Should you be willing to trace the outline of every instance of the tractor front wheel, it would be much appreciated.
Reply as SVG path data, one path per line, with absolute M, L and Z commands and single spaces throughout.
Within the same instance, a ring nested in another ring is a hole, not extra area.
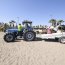
M 15 36 L 13 34 L 9 33 L 10 34 L 5 34 L 4 36 L 4 40 L 7 42 L 13 42 L 15 40 Z

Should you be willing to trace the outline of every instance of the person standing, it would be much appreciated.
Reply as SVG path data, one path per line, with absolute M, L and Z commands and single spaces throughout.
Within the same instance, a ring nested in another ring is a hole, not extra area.
M 22 25 L 20 23 L 18 26 L 18 33 L 21 38 L 22 35 Z
M 47 34 L 51 34 L 51 30 L 49 26 L 47 29 Z

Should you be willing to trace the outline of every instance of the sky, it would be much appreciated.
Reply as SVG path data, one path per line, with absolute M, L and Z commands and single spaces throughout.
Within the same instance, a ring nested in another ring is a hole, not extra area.
M 8 22 L 12 20 L 15 20 L 17 22 L 15 23 L 20 23 L 24 20 L 29 20 L 33 21 L 33 25 L 41 25 L 39 24 L 44 25 L 49 25 L 49 21 L 52 17 L 53 18 L 58 20 L 61 19 L 65 20 L 65 0 L 0 0 L 0 22 Z

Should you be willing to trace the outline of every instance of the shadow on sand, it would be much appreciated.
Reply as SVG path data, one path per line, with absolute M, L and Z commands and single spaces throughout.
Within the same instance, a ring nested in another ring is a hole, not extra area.
M 23 41 L 23 38 L 19 38 L 14 41 L 15 42 L 21 42 L 22 39 Z
M 50 39 L 44 39 L 37 37 L 35 41 L 41 41 L 52 42 L 58 42 L 58 40 Z
M 37 41 L 41 41 L 52 42 L 59 42 L 57 40 L 51 39 L 43 39 L 38 37 L 33 41 L 32 42 Z M 21 42 L 21 40 L 25 41 L 24 39 L 23 38 L 19 38 L 14 41 L 15 42 Z M 26 41 L 26 42 L 30 42 L 32 41 Z M 10 43 L 10 42 L 9 41 L 9 43 Z
M 58 42 L 58 40 L 50 39 L 45 39 L 45 41 L 50 42 Z
M 58 42 L 58 40 L 50 39 L 43 39 L 38 37 L 33 41 L 41 41 L 52 42 Z M 22 38 L 18 38 L 20 39 L 17 39 L 13 42 L 20 42 L 22 40 L 26 41 Z M 28 40 L 28 42 L 29 42 L 29 41 Z
M 38 37 L 33 41 L 42 41 L 43 39 Z

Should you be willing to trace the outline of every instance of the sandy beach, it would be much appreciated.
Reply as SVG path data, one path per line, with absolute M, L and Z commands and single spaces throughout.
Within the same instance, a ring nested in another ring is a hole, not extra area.
M 0 65 L 65 65 L 65 44 L 60 44 L 59 42 L 55 42 L 51 41 L 52 42 L 48 41 L 50 42 L 42 40 L 38 41 L 35 41 L 27 42 L 23 40 L 16 40 L 15 42 L 7 43 L 3 40 L 3 37 L 4 33 L 2 32 L 0 32 Z

